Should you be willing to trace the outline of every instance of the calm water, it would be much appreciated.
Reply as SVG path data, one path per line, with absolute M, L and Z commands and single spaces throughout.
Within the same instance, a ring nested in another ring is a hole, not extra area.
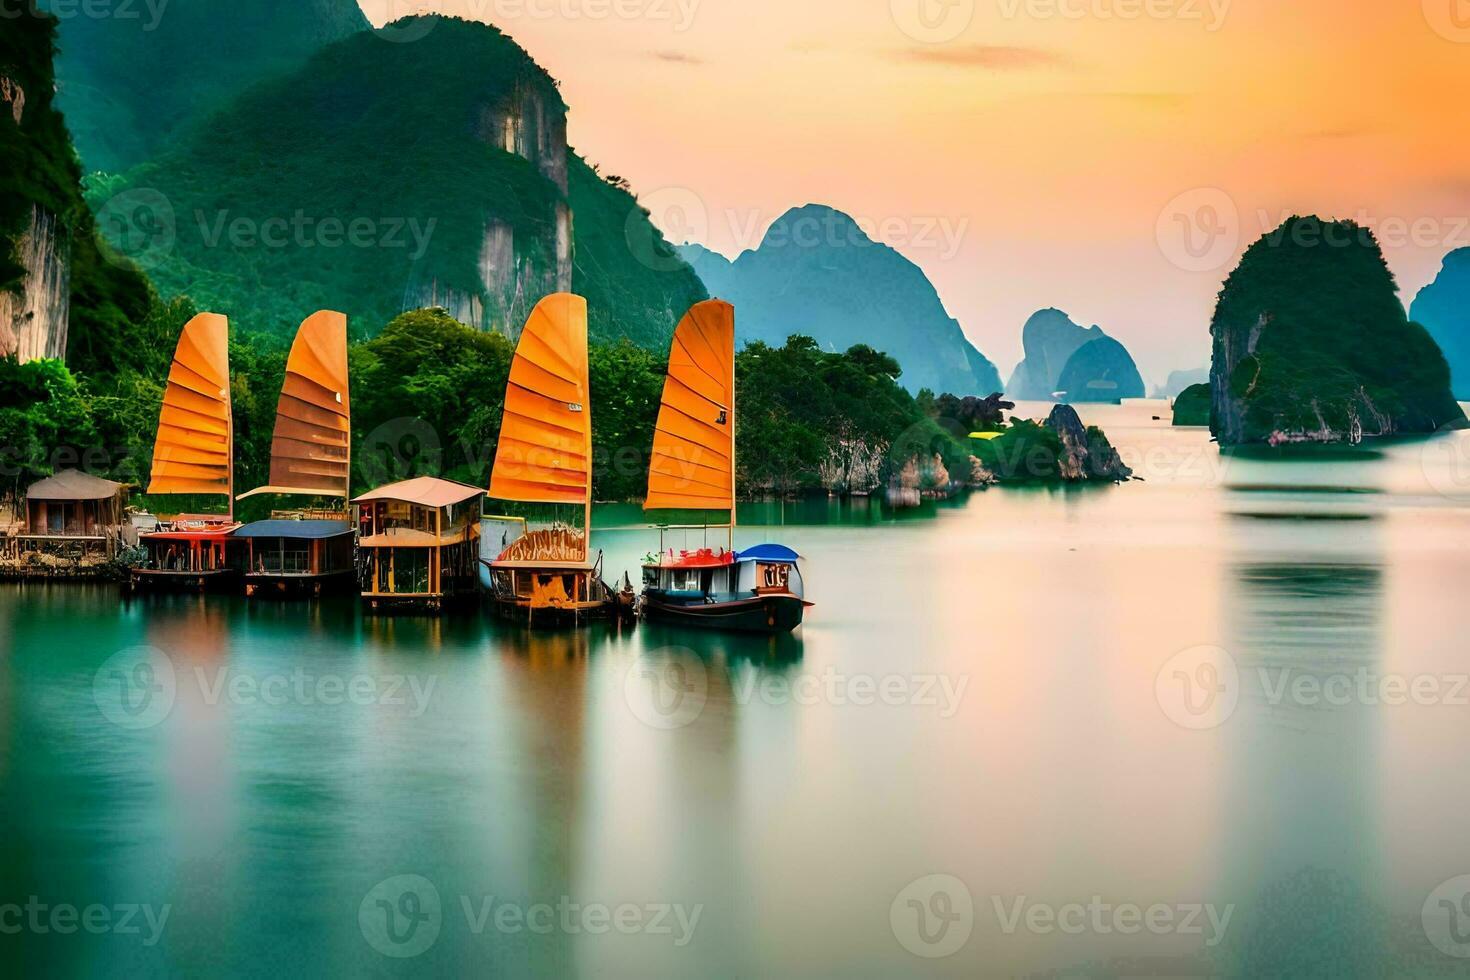
M 1361 453 L 1221 458 L 1202 431 L 1168 429 L 1147 403 L 1091 411 L 1148 482 L 1075 492 L 997 490 L 894 520 L 872 505 L 809 504 L 751 510 L 737 541 L 780 540 L 806 553 L 808 590 L 818 604 L 799 635 L 771 642 L 650 629 L 528 635 L 477 617 L 364 619 L 352 603 L 281 605 L 209 598 L 120 601 L 113 589 L 62 587 L 0 590 L 0 956 L 34 974 L 367 975 L 443 972 L 496 976 L 1470 976 L 1469 872 L 1470 653 L 1463 642 L 1470 529 L 1470 446 L 1458 436 Z M 635 567 L 657 534 L 623 529 L 599 534 L 609 570 Z

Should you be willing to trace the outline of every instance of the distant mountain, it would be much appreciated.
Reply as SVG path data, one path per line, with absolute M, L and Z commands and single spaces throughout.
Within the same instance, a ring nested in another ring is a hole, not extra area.
M 1193 386 L 1201 384 L 1207 384 L 1209 379 L 1209 367 L 1203 367 L 1197 369 L 1171 371 L 1165 384 L 1156 388 L 1154 394 L 1155 398 L 1176 398 L 1187 389 Z
M 119 171 L 148 159 L 177 128 L 253 84 L 296 69 L 324 44 L 370 28 L 355 0 L 169 0 L 165 3 L 138 2 L 110 4 L 107 17 L 77 11 L 61 20 L 57 103 L 66 118 L 86 170 Z M 57 7 L 58 0 L 43 5 Z
M 1410 318 L 1425 327 L 1438 344 L 1450 367 L 1452 388 L 1456 398 L 1463 401 L 1470 400 L 1470 248 L 1461 248 L 1446 256 L 1441 270 L 1434 281 L 1419 292 L 1411 307 Z
M 937 393 L 986 396 L 1001 389 L 996 367 L 969 342 L 957 322 L 945 310 L 936 290 L 920 268 L 891 248 L 871 240 L 850 216 L 823 205 L 809 205 L 788 211 L 769 228 L 759 248 L 742 253 L 733 262 L 696 244 L 679 248 L 712 294 L 736 304 L 738 336 L 743 343 L 759 340 L 780 347 L 791 334 L 811 335 L 824 350 L 841 351 L 863 343 L 893 356 L 903 368 L 899 382 L 912 393 L 926 387 Z
M 355 333 L 374 333 L 401 311 L 439 305 L 465 324 L 515 337 L 533 306 L 544 294 L 571 289 L 587 297 L 594 340 L 626 339 L 663 351 L 680 316 L 707 294 L 695 273 L 674 254 L 624 185 L 608 183 L 568 147 L 566 109 L 555 81 L 512 40 L 490 25 L 435 17 L 412 43 L 390 43 L 370 32 L 357 32 L 325 47 L 297 70 L 248 89 L 171 140 L 156 159 L 91 188 L 88 200 L 101 212 L 117 201 L 149 200 L 148 218 L 164 243 L 141 257 L 164 295 L 187 294 L 202 306 L 228 313 L 240 329 L 284 333 L 294 330 L 304 311 L 327 307 L 347 312 Z M 395 23 L 399 32 L 416 31 L 414 18 Z
M 1220 444 L 1315 442 L 1356 442 L 1368 436 L 1432 432 L 1446 425 L 1464 424 L 1465 416 L 1451 395 L 1449 365 L 1426 329 L 1407 318 L 1379 244 L 1371 231 L 1350 221 L 1330 222 L 1314 217 L 1294 217 L 1250 246 L 1223 286 L 1212 323 L 1211 427 Z
M 1106 336 L 1099 326 L 1085 329 L 1073 322 L 1067 314 L 1058 309 L 1048 308 L 1033 314 L 1023 327 L 1023 358 L 1013 373 L 1005 392 L 1008 397 L 1025 400 L 1052 400 L 1063 370 L 1073 353 L 1090 341 Z
M 1055 400 L 1063 392 L 1067 401 L 1110 401 L 1144 396 L 1143 383 L 1132 358 L 1124 346 L 1095 325 L 1085 330 L 1060 309 L 1048 308 L 1033 314 L 1023 327 L 1022 338 L 1024 356 L 1013 373 L 1005 393 L 1012 399 L 1043 401 Z
M 1058 381 L 1058 390 L 1067 402 L 1117 402 L 1122 399 L 1143 397 L 1145 390 L 1143 381 L 1131 356 L 1121 343 L 1111 337 L 1103 336 L 1090 341 L 1074 352 L 1067 362 Z

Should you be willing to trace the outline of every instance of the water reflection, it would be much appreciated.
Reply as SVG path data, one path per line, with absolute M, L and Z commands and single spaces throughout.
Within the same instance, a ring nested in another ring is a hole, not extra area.
M 1227 648 L 1239 665 L 1243 712 L 1256 714 L 1266 722 L 1235 741 L 1228 768 L 1222 890 L 1238 901 L 1241 920 L 1217 956 L 1226 975 L 1361 976 L 1377 972 L 1382 917 L 1366 897 L 1381 876 L 1378 813 L 1371 801 L 1379 764 L 1381 718 L 1356 692 L 1359 678 L 1377 675 L 1381 667 L 1385 571 L 1381 563 L 1381 526 L 1370 521 L 1342 558 L 1290 559 L 1279 551 L 1235 563 L 1226 600 Z M 1308 556 L 1318 552 L 1313 536 L 1334 533 L 1312 523 L 1278 534 L 1277 545 Z

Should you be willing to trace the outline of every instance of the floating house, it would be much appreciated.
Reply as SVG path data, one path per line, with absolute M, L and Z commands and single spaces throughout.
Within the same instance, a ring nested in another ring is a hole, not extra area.
M 25 551 L 46 551 L 74 557 L 95 556 L 111 558 L 129 535 L 125 514 L 128 492 L 126 485 L 94 476 L 75 469 L 68 469 L 33 484 L 27 489 L 25 521 L 17 528 L 13 540 L 16 556 Z
M 371 610 L 413 609 L 438 610 L 457 600 L 475 597 L 480 529 L 478 499 L 484 494 L 481 489 L 457 482 L 428 477 L 420 477 L 378 488 L 351 500 L 356 508 L 359 583 L 364 601 Z
M 348 522 L 335 520 L 268 519 L 243 525 L 231 534 L 233 545 L 242 563 L 246 596 L 318 596 L 331 592 L 350 591 L 354 578 L 354 531 Z
M 481 581 L 498 616 L 529 625 L 564 623 L 574 625 L 613 613 L 618 606 L 601 576 L 600 555 L 594 561 L 588 549 L 591 524 L 591 432 L 586 299 L 567 292 L 545 297 L 532 311 L 518 342 L 510 370 L 499 438 L 487 496 L 516 504 L 561 505 L 582 513 L 582 528 L 563 521 L 533 528 L 520 517 L 486 517 L 481 534 Z
M 347 316 L 336 311 L 319 311 L 301 323 L 289 354 L 273 432 L 268 484 L 240 495 L 237 500 L 267 494 L 316 498 L 338 498 L 339 510 L 308 510 L 311 520 L 274 512 L 273 519 L 245 525 L 232 534 L 244 550 L 245 591 L 248 596 L 316 595 L 350 585 L 354 576 L 353 531 L 347 512 L 350 465 L 350 408 L 347 355 Z
M 148 493 L 160 495 L 224 496 L 229 508 L 224 515 L 181 515 L 160 520 L 154 529 L 139 535 L 147 556 L 143 565 L 131 570 L 130 581 L 135 589 L 161 588 L 200 591 L 223 588 L 237 580 L 239 569 L 227 550 L 232 532 L 240 526 L 233 518 L 233 429 L 231 411 L 227 318 L 218 314 L 200 313 L 183 327 L 169 373 L 156 437 Z

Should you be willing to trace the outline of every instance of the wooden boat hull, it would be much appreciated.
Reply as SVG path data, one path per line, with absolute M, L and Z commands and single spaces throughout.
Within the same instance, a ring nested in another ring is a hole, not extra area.
M 299 574 L 278 575 L 257 573 L 244 575 L 245 593 L 248 597 L 263 598 L 312 598 L 321 596 L 345 594 L 353 590 L 355 572 L 351 569 L 313 575 Z
M 601 601 L 548 606 L 534 606 L 525 599 L 496 596 L 488 596 L 494 616 L 504 621 L 534 628 L 559 628 L 574 627 L 597 621 L 605 621 L 618 617 L 618 604 L 610 598 Z
M 129 586 L 133 592 L 152 592 L 217 593 L 233 591 L 238 587 L 240 576 L 238 569 L 229 568 L 201 571 L 182 571 L 163 569 L 134 568 L 129 571 Z
M 807 603 L 795 595 L 785 594 L 760 595 L 726 602 L 703 602 L 671 601 L 654 592 L 645 592 L 640 605 L 641 613 L 646 619 L 695 628 L 773 634 L 792 632 L 802 624 Z

